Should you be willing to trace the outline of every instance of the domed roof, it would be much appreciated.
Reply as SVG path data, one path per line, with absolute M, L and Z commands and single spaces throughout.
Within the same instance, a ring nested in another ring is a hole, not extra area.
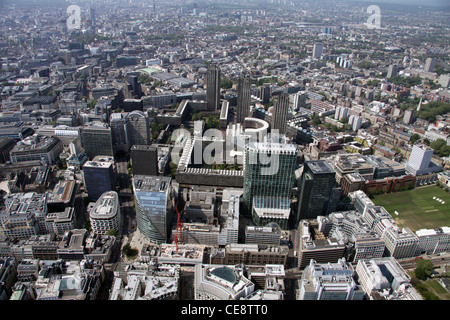
M 237 281 L 234 271 L 234 270 L 225 266 L 223 267 L 215 268 L 215 269 L 211 271 L 211 274 L 224 280 L 233 284 Z

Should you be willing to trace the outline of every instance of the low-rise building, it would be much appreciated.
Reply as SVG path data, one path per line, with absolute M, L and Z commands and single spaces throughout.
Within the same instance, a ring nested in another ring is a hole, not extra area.
M 152 263 L 135 263 L 127 264 L 119 263 L 114 271 L 114 279 L 110 293 L 109 300 L 177 300 L 179 297 L 180 265 L 168 265 L 162 264 L 156 265 Z
M 254 244 L 275 245 L 279 245 L 281 238 L 281 229 L 276 223 L 271 223 L 264 227 L 250 226 L 246 226 L 245 233 L 245 244 Z
M 340 259 L 344 257 L 346 249 L 346 246 L 342 239 L 336 239 L 335 237 L 331 236 L 327 238 L 319 229 L 319 225 L 317 221 L 313 220 L 302 220 L 299 224 L 299 236 L 298 259 L 298 267 L 302 269 L 306 268 L 309 264 L 311 260 L 317 261 L 317 263 L 335 263 Z
M 75 211 L 73 207 L 67 207 L 61 212 L 56 212 L 48 213 L 46 220 L 47 229 L 51 232 L 59 236 L 63 236 L 65 232 L 72 230 L 76 227 L 76 218 Z
M 355 272 L 350 264 L 345 261 L 345 259 L 339 259 L 337 262 L 320 264 L 313 260 L 312 259 L 303 272 L 301 280 L 299 280 L 299 289 L 297 295 L 297 300 L 362 300 L 364 296 L 364 292 L 357 283 L 354 278 Z
M 415 233 L 419 240 L 415 255 L 418 256 L 424 254 L 437 254 L 450 251 L 450 227 L 442 227 L 437 229 L 421 229 L 416 231 Z
M 210 265 L 206 264 L 197 264 L 195 267 L 194 290 L 195 296 L 195 300 L 238 300 L 248 296 L 254 292 L 255 286 L 244 274 L 244 268 L 237 266 Z
M 119 198 L 117 192 L 113 191 L 107 191 L 101 195 L 101 196 L 96 202 L 89 215 L 90 219 L 91 226 L 94 233 L 99 234 L 106 234 L 110 231 L 119 232 L 122 218 L 121 213 L 121 207 L 119 202 Z
M 103 265 L 84 260 L 75 262 L 76 261 L 67 262 L 63 260 L 57 261 L 50 261 L 44 262 L 35 285 L 36 286 L 37 300 L 96 300 L 100 287 L 104 279 L 104 274 Z
M 409 276 L 400 265 L 394 257 L 385 257 L 384 258 L 368 259 L 359 260 L 356 266 L 356 271 L 361 288 L 365 293 L 366 297 L 371 300 L 422 300 L 421 295 L 414 289 L 410 283 L 411 278 Z
M 45 221 L 47 213 L 46 203 L 47 199 L 47 194 L 27 193 L 8 194 L 4 198 L 5 208 L 0 213 L 0 236 L 4 236 L 10 239 L 27 239 L 34 235 L 49 233 L 48 232 Z
M 50 137 L 40 136 L 36 134 L 34 136 L 28 137 L 23 140 L 19 141 L 15 146 L 10 152 L 10 158 L 12 163 L 16 163 L 35 160 L 42 161 L 48 164 L 54 164 L 59 161 L 59 157 L 63 149 L 63 146 L 61 140 L 55 137 Z

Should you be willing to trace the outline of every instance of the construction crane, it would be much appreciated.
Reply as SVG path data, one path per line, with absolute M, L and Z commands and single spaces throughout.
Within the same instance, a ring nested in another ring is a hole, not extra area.
M 174 205 L 177 215 L 177 222 L 175 238 L 176 250 L 177 255 L 178 253 L 178 244 L 182 242 L 182 224 L 179 210 L 178 209 L 176 202 L 174 198 Z

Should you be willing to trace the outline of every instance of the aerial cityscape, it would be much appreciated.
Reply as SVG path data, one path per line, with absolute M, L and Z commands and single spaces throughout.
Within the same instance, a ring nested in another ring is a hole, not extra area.
M 450 3 L 445 0 L 421 1 L 307 0 L 0 0 L 0 300 L 169 300 L 183 303 L 177 315 L 263 315 L 271 313 L 268 301 L 309 300 L 450 300 Z M 240 305 L 198 307 L 194 300 L 239 300 Z

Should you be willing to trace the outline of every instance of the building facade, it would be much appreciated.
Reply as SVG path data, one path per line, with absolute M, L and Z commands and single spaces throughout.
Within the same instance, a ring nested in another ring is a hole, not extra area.
M 99 155 L 112 156 L 114 155 L 113 151 L 112 142 L 111 129 L 109 125 L 105 123 L 97 122 L 89 123 L 82 128 L 81 135 L 81 141 L 84 149 L 90 160 L 94 158 L 94 157 Z
M 120 232 L 121 222 L 121 209 L 117 192 L 113 191 L 109 191 L 102 194 L 96 202 L 89 215 L 90 219 L 91 226 L 94 233 L 99 234 L 106 234 L 110 231 Z
M 238 92 L 236 112 L 236 122 L 239 123 L 244 124 L 245 118 L 249 116 L 251 99 L 250 98 L 250 89 L 251 83 L 249 77 L 240 77 L 238 85 Z
M 104 156 L 106 157 L 99 157 L 97 161 L 88 161 L 84 164 L 82 168 L 85 186 L 89 197 L 92 202 L 98 200 L 103 193 L 109 191 L 114 191 L 116 188 L 115 169 L 115 165 L 114 158 Z
M 167 242 L 169 238 L 170 223 L 172 220 L 172 207 L 173 209 L 171 190 L 171 178 L 162 176 L 150 176 L 136 175 L 133 179 L 133 188 L 135 199 L 137 226 L 142 235 L 150 242 L 160 243 Z
M 327 215 L 329 211 L 330 200 L 335 182 L 335 171 L 325 160 L 319 160 L 315 161 L 306 161 L 304 165 L 304 169 L 301 180 L 299 191 L 298 214 L 297 212 L 298 222 L 302 219 L 313 219 L 320 215 Z
M 285 93 L 282 93 L 278 98 L 273 108 L 273 113 L 271 126 L 271 130 L 277 130 L 281 134 L 285 134 L 285 133 L 287 129 L 287 118 L 289 110 L 289 94 Z
M 284 143 L 267 143 L 257 142 L 247 145 L 245 151 L 244 194 L 244 203 L 247 214 L 251 214 L 258 225 L 263 226 L 274 220 L 279 223 L 288 219 L 290 212 L 290 198 L 294 181 L 294 173 L 296 168 L 297 158 L 297 149 L 295 145 Z
M 208 68 L 206 78 L 207 76 L 207 110 L 220 110 L 220 99 L 221 77 L 221 71 L 219 67 L 215 65 L 209 65 Z
M 312 260 L 310 262 L 308 266 L 303 272 L 301 280 L 299 280 L 299 289 L 297 297 L 297 300 L 362 300 L 364 296 L 364 293 L 354 279 L 355 272 L 350 264 L 346 263 L 345 259 L 341 259 L 335 263 L 320 264 Z
M 157 176 L 159 171 L 158 168 L 158 148 L 154 146 L 148 145 L 133 145 L 130 150 L 131 159 L 133 175 L 146 175 Z

